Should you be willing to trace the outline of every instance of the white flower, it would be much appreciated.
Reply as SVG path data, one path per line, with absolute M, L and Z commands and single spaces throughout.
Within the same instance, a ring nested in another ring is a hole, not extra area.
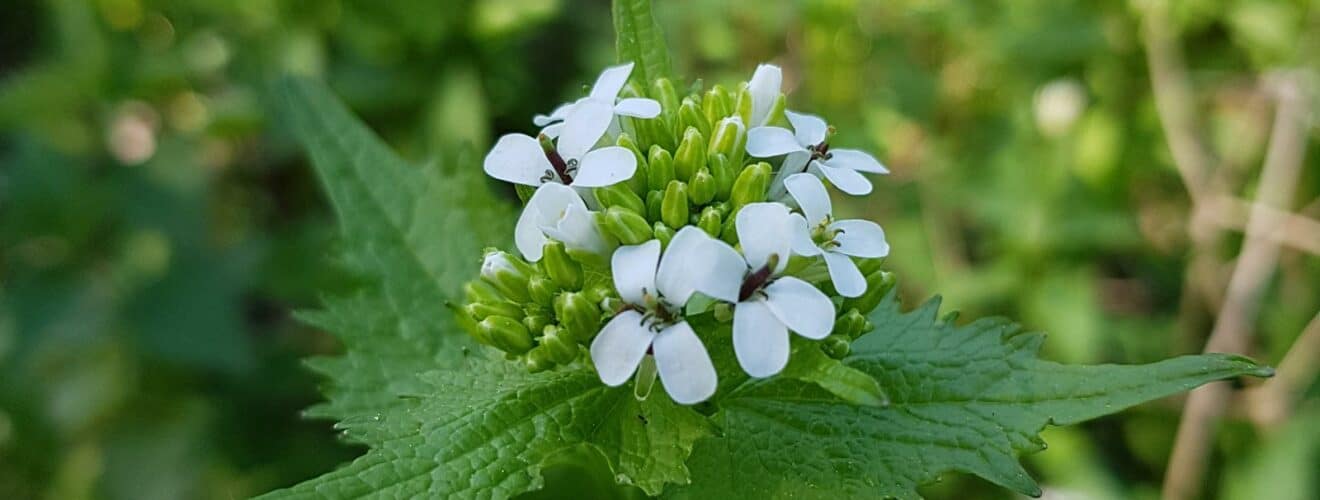
M 512 183 L 535 186 L 553 182 L 581 187 L 597 187 L 611 185 L 631 178 L 636 170 L 636 157 L 627 149 L 615 145 L 592 150 L 609 126 L 613 111 L 609 104 L 596 100 L 585 100 L 568 112 L 562 131 L 553 150 L 546 150 L 536 138 L 523 134 L 508 134 L 501 137 L 485 158 L 483 167 L 486 173 L 492 177 Z
M 828 180 L 842 191 L 852 195 L 862 195 L 870 193 L 872 187 L 870 182 L 858 172 L 877 173 L 888 173 L 887 169 L 868 153 L 851 149 L 832 149 L 826 141 L 828 125 L 820 117 L 787 111 L 786 115 L 793 127 L 793 131 L 779 127 L 759 127 L 749 130 L 746 150 L 752 156 L 760 158 L 788 155 L 773 185 L 777 187 L 790 175 L 802 172 L 804 167 L 809 167 L 809 171 Z M 777 190 L 770 194 L 775 197 L 783 192 Z
M 607 323 L 591 344 L 590 353 L 602 382 L 610 386 L 620 386 L 631 377 L 648 351 L 653 354 L 660 380 L 673 400 L 681 404 L 693 404 L 709 398 L 716 391 L 717 379 L 713 364 L 703 344 L 683 317 L 683 307 L 696 290 L 711 296 L 736 295 L 745 267 L 743 259 L 727 245 L 712 238 L 694 226 L 688 226 L 678 231 L 661 257 L 661 246 L 658 240 L 616 249 L 611 262 L 614 282 L 621 298 L 629 307 Z
M 754 377 L 767 377 L 779 373 L 787 364 L 790 351 L 789 330 L 808 338 L 820 340 L 830 335 L 835 319 L 834 307 L 828 296 L 805 281 L 791 276 L 778 276 L 788 262 L 790 245 L 784 235 L 793 233 L 795 217 L 781 203 L 753 203 L 743 207 L 736 216 L 736 227 L 743 255 L 750 271 L 742 280 L 737 295 L 718 298 L 735 303 L 733 326 L 733 343 L 737 359 L 745 372 Z
M 782 70 L 777 66 L 769 64 L 761 64 L 757 68 L 748 84 L 747 89 L 752 99 L 752 107 L 747 126 L 753 128 L 763 126 L 769 121 L 771 111 L 781 92 L 782 82 Z
M 565 125 L 565 119 L 577 105 L 587 100 L 598 100 L 614 107 L 609 120 L 613 121 L 615 115 L 650 119 L 659 115 L 661 111 L 660 102 L 646 98 L 629 98 L 619 99 L 618 95 L 630 76 L 634 63 L 629 63 L 607 68 L 599 75 L 588 96 L 573 102 L 561 104 L 549 115 L 538 115 L 533 118 L 533 123 L 539 127 L 543 127 L 542 133 L 550 137 L 557 137 Z
M 834 286 L 841 296 L 856 297 L 865 292 L 867 285 L 864 277 L 850 257 L 875 258 L 887 256 L 890 251 L 883 230 L 874 222 L 863 220 L 848 220 L 834 221 L 832 214 L 832 206 L 827 191 L 819 179 L 812 175 L 800 173 L 789 176 L 785 181 L 786 188 L 801 208 L 805 217 L 794 217 L 796 227 L 793 232 L 792 247 L 794 252 L 806 256 L 822 255 L 824 259 Z
M 578 192 L 570 187 L 555 183 L 547 183 L 540 186 L 528 201 L 515 227 L 515 244 L 527 260 L 535 262 L 540 260 L 547 237 L 563 242 L 567 248 L 582 250 L 601 255 L 608 254 L 609 245 L 599 230 L 590 212 Z

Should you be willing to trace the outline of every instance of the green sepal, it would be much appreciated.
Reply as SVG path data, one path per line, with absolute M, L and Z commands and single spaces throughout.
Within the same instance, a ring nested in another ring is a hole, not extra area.
M 865 276 L 867 284 L 867 289 L 861 296 L 853 298 L 846 298 L 842 306 L 843 310 L 854 309 L 864 314 L 871 312 L 889 292 L 896 282 L 896 276 L 892 273 L 881 270 L 875 270 Z
M 575 291 L 581 289 L 583 282 L 583 271 L 581 266 L 571 257 L 563 244 L 558 241 L 550 240 L 543 247 L 542 265 L 547 275 L 562 289 Z
M 664 189 L 660 190 L 655 190 L 648 192 L 646 200 L 646 216 L 649 221 L 657 221 L 661 220 L 662 208 L 662 204 L 664 196 Z
M 673 228 L 679 228 L 687 224 L 690 213 L 690 207 L 688 197 L 688 189 L 686 184 L 675 179 L 669 183 L 665 190 L 661 206 L 661 219 L 664 223 Z
M 722 221 L 719 211 L 714 208 L 709 206 L 704 208 L 696 225 L 712 237 L 718 238 L 722 230 Z
M 625 132 L 620 134 L 616 142 L 616 145 L 623 147 L 633 153 L 636 161 L 636 169 L 633 176 L 625 183 L 633 190 L 634 194 L 640 197 L 645 195 L 648 190 L 649 175 L 647 158 L 642 152 L 640 147 L 634 139 Z
M 477 328 L 481 335 L 495 347 L 512 354 L 522 354 L 533 347 L 533 339 L 525 326 L 517 320 L 502 316 L 489 316 L 477 324 Z
M 771 166 L 764 161 L 745 167 L 735 180 L 730 195 L 730 202 L 734 211 L 750 203 L 765 201 L 765 199 L 771 178 Z
M 524 314 L 522 308 L 510 302 L 475 302 L 463 305 L 463 309 L 474 321 L 481 321 L 491 316 L 502 316 L 514 319 L 522 318 Z
M 669 182 L 675 179 L 674 159 L 671 153 L 662 147 L 657 145 L 652 145 L 649 151 L 648 158 L 648 186 L 650 191 L 661 191 L 665 189 Z
M 561 328 L 554 325 L 547 325 L 542 331 L 542 335 L 540 339 L 540 349 L 545 349 L 550 359 L 560 365 L 566 365 L 576 360 L 579 354 L 579 343 Z
M 682 140 L 674 156 L 674 168 L 675 178 L 688 183 L 695 171 L 705 165 L 707 145 L 703 134 L 697 129 L 689 126 L 684 132 Z
M 560 291 L 560 287 L 550 278 L 544 275 L 538 275 L 532 277 L 529 281 L 528 286 L 528 290 L 533 302 L 543 307 L 552 307 L 555 295 Z
M 679 107 L 678 114 L 679 119 L 678 123 L 681 130 L 685 130 L 688 128 L 695 128 L 700 131 L 703 135 L 709 135 L 711 131 L 711 127 L 712 123 L 705 116 L 695 100 L 691 97 L 685 97 Z
M 594 188 L 593 192 L 602 207 L 609 208 L 619 208 L 639 214 L 645 213 L 646 208 L 642 199 L 625 183 L 617 183 L 611 185 Z
M 708 122 L 712 124 L 718 123 L 722 119 L 731 115 L 734 109 L 732 99 L 728 90 L 722 85 L 716 84 L 706 93 L 702 101 L 702 110 Z
M 666 247 L 672 239 L 676 233 L 674 229 L 668 226 L 664 222 L 658 221 L 653 224 L 653 234 L 657 240 L 661 241 L 662 247 Z
M 598 331 L 600 319 L 600 312 L 597 306 L 581 292 L 564 292 L 557 297 L 554 305 L 556 316 L 564 330 L 580 341 L 590 340 Z
M 702 206 L 714 200 L 718 190 L 718 186 L 716 181 L 710 171 L 706 167 L 702 167 L 695 172 L 689 182 L 689 195 L 691 203 L 698 206 Z
M 602 229 L 617 238 L 620 243 L 626 245 L 636 245 L 651 239 L 652 232 L 646 218 L 639 214 L 639 212 L 616 206 L 607 209 L 600 220 L 602 221 Z

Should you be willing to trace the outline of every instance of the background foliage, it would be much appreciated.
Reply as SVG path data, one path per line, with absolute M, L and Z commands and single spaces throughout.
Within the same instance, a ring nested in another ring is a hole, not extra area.
M 294 320 L 289 311 L 311 307 L 321 293 L 352 289 L 351 273 L 332 259 L 335 232 L 327 204 L 285 125 L 269 114 L 272 78 L 287 73 L 318 75 L 411 160 L 428 164 L 469 143 L 479 151 L 501 132 L 530 129 L 530 118 L 578 91 L 614 54 L 608 3 L 577 0 L 408 2 L 17 0 L 0 21 L 0 498 L 232 498 L 293 484 L 355 456 L 324 421 L 300 419 L 299 412 L 318 400 L 315 378 L 297 359 L 338 350 L 331 337 Z M 839 128 L 838 144 L 874 149 L 893 171 L 870 198 L 841 208 L 885 225 L 909 304 L 941 291 L 947 307 L 975 316 L 1003 314 L 1051 334 L 1044 357 L 1067 362 L 1144 362 L 1200 350 L 1235 295 L 1227 292 L 1244 240 L 1245 216 L 1210 196 L 1252 201 L 1269 191 L 1263 178 L 1281 88 L 1301 89 L 1293 106 L 1315 112 L 1320 19 L 1315 1 L 1217 0 L 1109 2 L 1065 1 L 994 2 L 805 0 L 657 2 L 678 74 L 725 82 L 745 79 L 758 61 L 783 64 L 792 107 L 816 109 Z M 1316 497 L 1314 465 L 1320 461 L 1320 399 L 1300 332 L 1316 337 L 1320 274 L 1314 226 L 1291 226 L 1281 251 L 1259 276 L 1259 309 L 1246 319 L 1246 353 L 1280 368 L 1280 377 L 1235 393 L 1224 424 L 1212 435 L 1209 467 L 1196 478 L 1208 498 Z M 1112 498 L 1157 497 L 1173 443 L 1182 401 L 1166 400 L 1076 427 L 1046 431 L 1049 452 L 1026 458 L 1048 495 Z M 1320 218 L 1317 130 L 1301 128 L 1304 157 L 1281 209 Z M 1168 129 L 1151 77 L 1168 71 L 1188 86 L 1191 126 Z M 1169 148 L 1184 131 L 1195 138 L 1213 180 L 1200 187 L 1174 167 L 1187 161 Z M 975 479 L 953 477 L 924 491 L 932 498 L 1002 497 L 1008 494 Z M 580 480 L 583 471 L 551 468 L 547 482 L 606 493 L 609 477 Z M 1173 41 L 1182 61 L 1160 58 L 1163 37 Z

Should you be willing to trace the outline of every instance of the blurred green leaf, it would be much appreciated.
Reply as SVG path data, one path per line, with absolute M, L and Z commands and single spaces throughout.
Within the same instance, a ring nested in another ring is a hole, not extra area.
M 654 18 L 650 0 L 616 0 L 612 1 L 617 54 L 620 62 L 632 62 L 636 63 L 630 78 L 644 89 L 649 89 L 655 80 L 672 76 L 670 57 L 660 26 Z

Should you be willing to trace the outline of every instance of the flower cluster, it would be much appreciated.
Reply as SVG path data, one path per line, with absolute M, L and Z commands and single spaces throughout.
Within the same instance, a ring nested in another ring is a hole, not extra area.
M 790 332 L 814 342 L 833 357 L 845 356 L 852 339 L 872 328 L 865 318 L 893 284 L 892 275 L 878 268 L 889 249 L 880 226 L 866 220 L 835 220 L 824 179 L 846 194 L 869 194 L 872 185 L 862 173 L 887 173 L 875 158 L 861 151 L 830 147 L 832 130 L 822 118 L 786 110 L 780 68 L 762 64 L 748 82 L 731 91 L 720 85 L 680 97 L 671 81 L 661 78 L 645 88 L 630 81 L 632 63 L 605 69 L 587 95 L 534 119 L 539 135 L 510 134 L 501 137 L 485 159 L 484 168 L 489 176 L 516 184 L 525 204 L 514 233 L 520 257 L 494 249 L 486 254 L 479 279 L 466 284 L 465 318 L 474 337 L 537 370 L 589 362 L 606 385 L 619 386 L 635 378 L 642 397 L 657 375 L 672 400 L 686 405 L 704 401 L 716 392 L 718 374 L 706 347 L 709 342 L 731 342 L 739 367 L 751 377 L 768 377 L 784 371 L 793 350 Z

